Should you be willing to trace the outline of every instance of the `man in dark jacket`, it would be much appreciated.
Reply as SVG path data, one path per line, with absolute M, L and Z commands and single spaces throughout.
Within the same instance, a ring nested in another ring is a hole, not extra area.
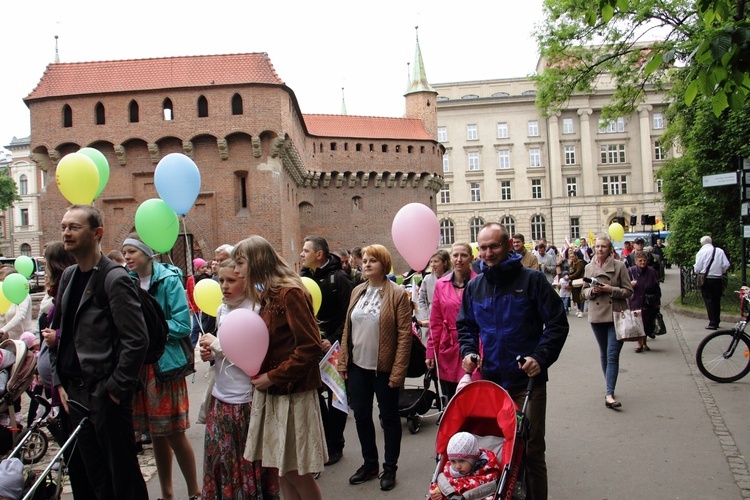
M 98 499 L 127 499 L 138 500 L 149 497 L 137 460 L 133 426 L 132 398 L 138 382 L 139 372 L 147 351 L 149 339 L 138 296 L 126 270 L 118 265 L 106 272 L 102 272 L 111 261 L 100 253 L 100 244 L 103 233 L 102 215 L 95 207 L 83 205 L 72 205 L 66 213 L 61 225 L 64 248 L 74 255 L 77 265 L 70 267 L 63 273 L 57 299 L 60 315 L 56 314 L 53 327 L 60 328 L 60 342 L 52 357 L 54 384 L 58 388 L 64 409 L 70 414 L 73 426 L 77 426 L 85 416 L 89 417 L 79 433 L 77 445 L 84 462 L 87 475 Z M 100 304 L 95 291 L 103 279 L 107 304 Z M 88 415 L 78 406 L 68 402 L 75 401 L 88 408 Z
M 480 258 L 484 261 L 482 273 L 468 284 L 465 290 L 457 321 L 457 327 L 463 366 L 468 373 L 478 368 L 473 356 L 478 356 L 480 339 L 483 346 L 483 358 L 479 362 L 483 378 L 501 384 L 521 407 L 529 377 L 536 378 L 527 414 L 532 424 L 527 451 L 527 498 L 537 500 L 547 498 L 547 471 L 545 457 L 545 429 L 547 368 L 556 361 L 565 342 L 569 328 L 562 301 L 542 273 L 522 266 L 520 255 L 513 253 L 511 239 L 506 228 L 498 223 L 488 223 L 480 232 L 477 240 Z M 517 355 L 524 358 L 523 364 L 516 361 Z
M 327 352 L 336 341 L 341 341 L 345 319 L 353 286 L 352 282 L 342 269 L 341 260 L 338 256 L 330 252 L 327 241 L 319 236 L 309 236 L 305 238 L 300 257 L 303 265 L 301 276 L 313 279 L 319 286 L 322 298 L 320 307 L 316 315 L 321 333 L 324 351 Z M 333 465 L 342 458 L 344 443 L 344 432 L 347 418 L 347 414 L 333 407 L 332 391 L 325 385 L 319 392 L 322 418 L 328 449 L 329 459 L 326 465 Z M 327 402 L 324 393 L 328 394 Z

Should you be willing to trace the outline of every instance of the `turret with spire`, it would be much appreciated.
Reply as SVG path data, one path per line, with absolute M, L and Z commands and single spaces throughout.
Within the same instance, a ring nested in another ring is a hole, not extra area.
M 416 26 L 416 46 L 413 72 L 405 95 L 406 105 L 406 118 L 418 118 L 424 123 L 425 130 L 437 141 L 437 113 L 436 100 L 438 93 L 430 85 L 427 79 L 418 38 L 418 26 Z

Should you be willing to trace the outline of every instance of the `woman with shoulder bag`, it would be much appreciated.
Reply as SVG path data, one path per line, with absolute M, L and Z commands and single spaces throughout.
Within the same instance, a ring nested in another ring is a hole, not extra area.
M 627 299 L 633 294 L 633 289 L 627 269 L 623 263 L 613 257 L 613 248 L 611 240 L 605 235 L 599 235 L 595 241 L 594 255 L 591 261 L 585 268 L 585 277 L 596 280 L 595 287 L 585 282 L 582 292 L 583 297 L 589 301 L 588 318 L 599 347 L 601 364 L 606 386 L 605 403 L 606 408 L 619 408 L 622 404 L 613 397 L 619 370 L 619 358 L 623 343 L 617 340 L 613 315 L 614 311 L 622 311 L 628 309 Z
M 647 264 L 647 255 L 642 251 L 635 251 L 634 256 L 635 265 L 628 269 L 634 291 L 630 301 L 631 309 L 641 311 L 645 335 L 651 338 L 655 338 L 654 334 L 656 317 L 660 304 L 661 293 L 658 275 L 655 269 Z M 635 349 L 636 354 L 651 350 L 647 343 L 646 337 L 639 340 Z

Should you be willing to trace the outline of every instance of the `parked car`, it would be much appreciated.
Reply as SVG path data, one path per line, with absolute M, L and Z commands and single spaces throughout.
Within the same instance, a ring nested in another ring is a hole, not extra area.
M 31 257 L 34 264 L 34 270 L 28 280 L 29 281 L 30 293 L 35 293 L 44 291 L 45 285 L 45 268 L 44 259 L 41 257 Z M 16 258 L 14 257 L 0 257 L 0 265 L 14 265 Z

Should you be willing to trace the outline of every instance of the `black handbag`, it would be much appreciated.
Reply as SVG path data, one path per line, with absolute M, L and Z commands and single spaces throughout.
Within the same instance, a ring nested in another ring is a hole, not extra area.
M 667 333 L 665 322 L 662 313 L 659 311 L 657 311 L 655 319 L 655 327 L 653 332 L 654 336 L 658 336 L 663 335 Z

